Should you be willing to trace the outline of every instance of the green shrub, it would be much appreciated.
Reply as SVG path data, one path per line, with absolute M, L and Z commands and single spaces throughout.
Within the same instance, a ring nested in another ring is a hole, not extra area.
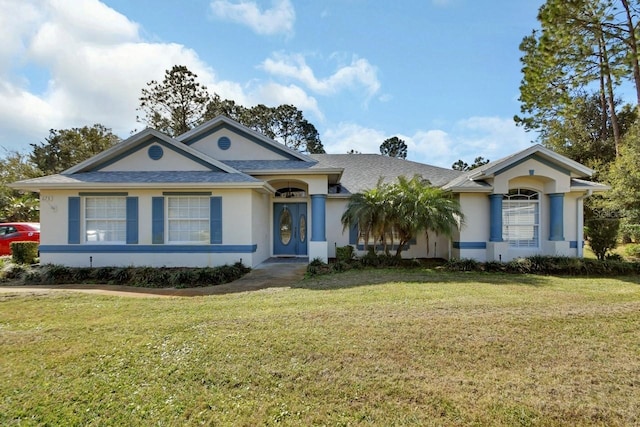
M 620 220 L 613 218 L 593 218 L 587 221 L 585 229 L 585 235 L 594 253 L 599 260 L 604 260 L 607 252 L 616 247 Z
M 484 271 L 489 272 L 506 272 L 507 268 L 506 264 L 500 261 L 489 261 L 491 262 L 486 262 L 484 265 Z
M 627 257 L 634 258 L 640 258 L 640 244 L 630 244 L 625 247 L 625 254 Z
M 320 266 L 326 265 L 322 259 L 318 257 L 314 258 L 309 264 L 311 266 L 319 267 Z
M 20 279 L 23 275 L 27 269 L 24 264 L 20 264 L 6 263 L 0 271 L 0 280 L 13 280 Z
M 74 268 L 58 265 L 47 265 L 29 272 L 29 276 L 24 279 L 30 283 L 67 284 L 82 283 L 106 283 L 130 286 L 159 288 L 174 287 L 179 288 L 217 285 L 230 282 L 239 278 L 252 270 L 240 263 L 235 264 L 216 267 L 192 268 L 118 267 L 102 267 L 94 268 L 86 267 Z M 11 268 L 22 268 L 16 264 L 10 264 Z M 13 278 L 18 273 L 11 273 L 9 278 Z M 6 277 L 6 272 L 1 274 Z
M 43 273 L 43 281 L 47 283 L 60 284 L 67 283 L 71 283 L 74 281 L 72 280 L 73 274 L 71 268 L 65 266 L 59 265 L 50 264 L 45 266 Z
M 467 258 L 462 259 L 452 259 L 448 261 L 445 265 L 445 269 L 449 271 L 463 271 L 461 272 L 470 271 L 482 271 L 482 263 L 479 262 L 473 259 Z
M 339 247 L 336 247 L 336 258 L 337 262 L 348 262 L 352 260 L 354 258 L 355 254 L 353 246 L 349 245 L 345 246 Z
M 12 259 L 14 263 L 19 264 L 33 264 L 38 257 L 38 252 L 39 242 L 24 241 L 26 242 L 14 242 L 10 243 L 10 246 L 12 254 Z
M 511 273 L 524 274 L 528 274 L 532 272 L 532 263 L 530 259 L 526 258 L 517 258 L 507 262 L 507 272 Z
M 380 265 L 380 260 L 373 247 L 369 247 L 367 253 L 360 258 L 360 260 L 363 266 L 376 267 Z

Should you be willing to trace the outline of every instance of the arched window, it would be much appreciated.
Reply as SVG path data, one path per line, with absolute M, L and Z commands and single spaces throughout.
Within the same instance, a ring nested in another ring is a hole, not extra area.
M 276 190 L 275 197 L 282 198 L 302 198 L 306 197 L 306 192 L 304 189 L 293 187 L 287 187 Z
M 510 247 L 519 248 L 534 248 L 539 247 L 539 225 L 540 221 L 539 208 L 539 193 L 528 189 L 516 189 L 508 191 L 510 192 L 503 197 L 502 218 L 502 222 L 503 226 L 502 235 L 503 240 L 509 242 Z

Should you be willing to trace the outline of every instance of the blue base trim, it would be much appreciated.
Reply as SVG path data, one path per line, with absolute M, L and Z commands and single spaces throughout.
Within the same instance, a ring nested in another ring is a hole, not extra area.
M 486 242 L 464 242 L 454 241 L 453 244 L 453 248 L 458 249 L 486 249 Z
M 577 249 L 578 247 L 578 242 L 576 241 L 570 241 L 570 248 L 573 249 Z M 584 241 L 582 245 L 584 248 Z
M 249 245 L 122 245 L 118 244 L 114 245 L 93 245 L 80 244 L 78 245 L 41 245 L 39 249 L 41 253 L 255 253 L 257 250 L 257 244 Z

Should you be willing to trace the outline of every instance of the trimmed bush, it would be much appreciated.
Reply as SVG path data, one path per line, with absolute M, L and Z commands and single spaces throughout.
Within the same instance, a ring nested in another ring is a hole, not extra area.
M 585 234 L 594 253 L 599 260 L 604 260 L 606 253 L 617 246 L 617 240 L 620 221 L 619 219 L 611 218 L 594 218 L 586 221 Z
M 216 267 L 193 268 L 141 267 L 104 267 L 92 268 L 86 267 L 74 268 L 58 265 L 46 265 L 30 271 L 23 277 L 26 284 L 70 284 L 83 283 L 114 284 L 138 287 L 161 288 L 174 287 L 178 288 L 212 286 L 226 283 L 236 280 L 252 270 L 240 263 L 235 264 Z M 10 273 L 11 278 L 17 278 L 17 273 Z M 21 267 L 16 264 L 12 264 L 12 268 Z
M 12 259 L 14 263 L 19 264 L 34 264 L 38 256 L 38 252 L 39 242 L 25 241 L 23 242 L 14 242 L 10 243 L 10 246 L 12 254 Z
M 351 261 L 354 257 L 355 255 L 353 246 L 349 245 L 345 246 L 339 247 L 336 248 L 336 258 L 337 262 L 347 262 Z

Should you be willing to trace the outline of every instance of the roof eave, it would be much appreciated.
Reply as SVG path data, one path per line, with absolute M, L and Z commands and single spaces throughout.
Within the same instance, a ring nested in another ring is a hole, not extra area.
M 47 183 L 28 185 L 21 185 L 19 181 L 8 185 L 15 189 L 37 192 L 44 190 L 63 190 L 86 189 L 164 189 L 169 188 L 173 189 L 198 188 L 206 188 L 255 189 L 264 189 L 270 192 L 276 192 L 267 182 L 236 182 L 226 183 L 196 182 L 144 183 L 121 183 L 105 182 L 101 183 L 89 182 L 84 183 L 80 182 L 62 183 Z

